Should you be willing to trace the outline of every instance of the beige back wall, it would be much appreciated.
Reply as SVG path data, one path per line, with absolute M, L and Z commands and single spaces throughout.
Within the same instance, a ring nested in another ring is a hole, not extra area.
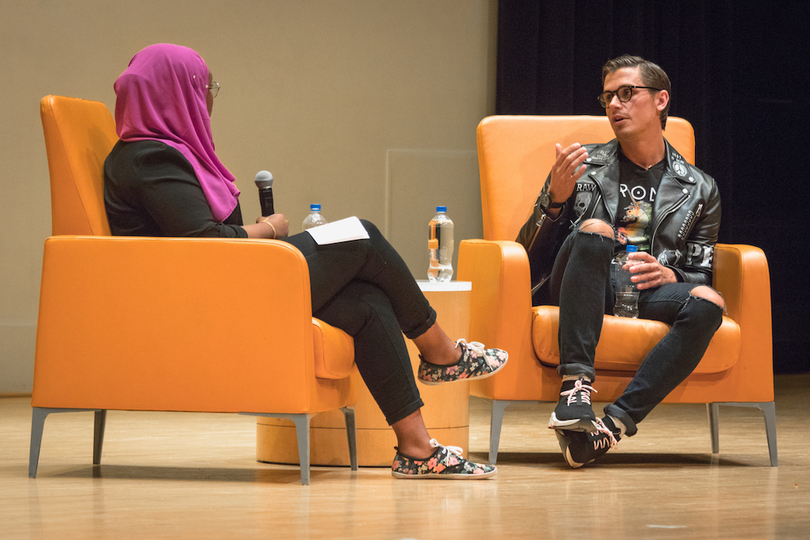
M 51 93 L 101 101 L 114 108 L 112 84 L 135 52 L 154 42 L 172 42 L 192 47 L 202 54 L 222 88 L 211 120 L 219 156 L 237 177 L 245 220 L 252 220 L 260 212 L 252 176 L 263 168 L 275 174 L 276 209 L 290 217 L 292 232 L 298 232 L 310 202 L 320 202 L 328 220 L 357 215 L 374 221 L 401 252 L 417 278 L 423 279 L 426 266 L 426 228 L 436 204 L 446 204 L 456 224 L 456 239 L 482 236 L 474 130 L 480 119 L 494 110 L 494 75 L 496 0 L 256 0 L 250 1 L 188 0 L 50 0 L 30 2 L 4 2 L 0 30 L 0 72 L 3 76 L 0 116 L 0 211 L 5 225 L 0 240 L 0 394 L 31 391 L 42 244 L 51 231 L 48 173 L 38 107 L 40 97 Z

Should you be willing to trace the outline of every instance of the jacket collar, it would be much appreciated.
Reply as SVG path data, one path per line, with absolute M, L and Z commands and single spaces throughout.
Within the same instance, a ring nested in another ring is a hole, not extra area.
M 694 184 L 695 180 L 689 173 L 689 169 L 685 160 L 666 139 L 664 139 L 667 164 L 665 175 L 673 177 L 687 183 Z M 610 142 L 597 146 L 591 150 L 585 164 L 592 167 L 609 165 L 617 162 L 618 144 L 617 139 L 610 140 Z

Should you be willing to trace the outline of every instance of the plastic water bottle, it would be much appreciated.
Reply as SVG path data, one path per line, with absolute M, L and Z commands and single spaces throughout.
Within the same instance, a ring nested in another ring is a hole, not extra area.
M 429 259 L 428 277 L 430 282 L 449 282 L 453 275 L 452 260 L 454 248 L 454 225 L 452 221 L 446 214 L 447 209 L 444 205 L 436 207 L 437 215 L 430 220 L 429 227 L 429 237 L 428 241 Z
M 615 290 L 615 301 L 613 313 L 617 317 L 638 318 L 639 313 L 638 306 L 638 299 L 639 293 L 637 287 L 631 280 L 632 273 L 628 269 L 624 269 L 623 266 L 630 261 L 628 254 L 637 252 L 637 246 L 631 245 L 626 246 L 626 252 L 618 254 L 612 261 L 611 268 Z
M 303 230 L 304 230 L 328 223 L 327 221 L 320 212 L 321 208 L 321 204 L 310 204 L 310 212 L 308 216 L 304 219 L 302 226 Z

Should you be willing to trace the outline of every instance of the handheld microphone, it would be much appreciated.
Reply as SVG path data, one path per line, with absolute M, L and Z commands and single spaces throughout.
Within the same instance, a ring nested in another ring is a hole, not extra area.
M 255 177 L 255 182 L 259 191 L 259 196 L 261 208 L 261 212 L 263 217 L 269 216 L 274 214 L 274 205 L 272 188 L 273 180 L 273 176 L 270 172 L 263 170 L 257 173 Z

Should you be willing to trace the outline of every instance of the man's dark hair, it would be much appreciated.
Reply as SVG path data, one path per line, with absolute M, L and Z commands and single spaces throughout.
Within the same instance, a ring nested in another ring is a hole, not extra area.
M 604 88 L 604 81 L 608 75 L 622 68 L 639 68 L 640 77 L 643 85 L 667 91 L 671 100 L 671 84 L 667 75 L 661 67 L 654 63 L 637 56 L 623 55 L 609 61 L 602 67 L 602 83 Z M 660 119 L 663 130 L 665 127 L 670 103 L 669 100 L 667 104 L 660 114 Z

